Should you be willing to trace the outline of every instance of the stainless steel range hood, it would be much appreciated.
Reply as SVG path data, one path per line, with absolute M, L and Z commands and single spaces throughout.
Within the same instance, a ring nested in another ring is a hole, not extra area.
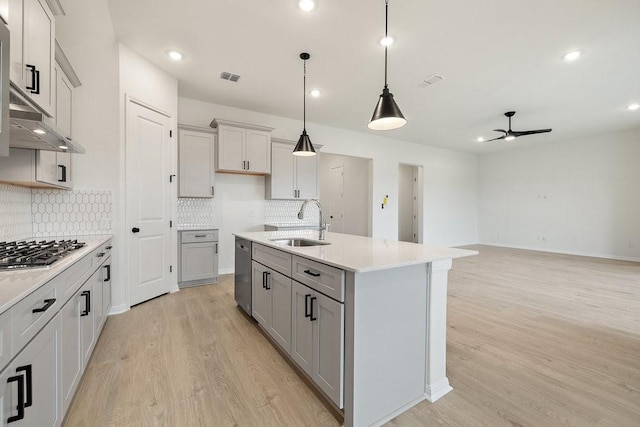
M 75 153 L 84 154 L 85 150 L 81 145 L 67 137 L 58 129 L 51 118 L 46 115 L 34 104 L 15 87 L 11 83 L 10 94 L 10 147 Z

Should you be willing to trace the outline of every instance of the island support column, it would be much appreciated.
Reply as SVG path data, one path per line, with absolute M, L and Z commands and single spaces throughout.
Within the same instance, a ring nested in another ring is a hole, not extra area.
M 430 263 L 429 282 L 427 289 L 427 348 L 425 393 L 427 401 L 434 402 L 452 390 L 446 375 L 446 338 L 447 316 L 447 292 L 448 272 L 452 266 L 452 259 Z

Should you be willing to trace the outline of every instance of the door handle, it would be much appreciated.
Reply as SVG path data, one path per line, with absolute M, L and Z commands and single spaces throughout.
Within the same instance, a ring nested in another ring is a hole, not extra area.
M 59 168 L 61 168 L 61 179 L 58 180 L 58 182 L 67 182 L 67 167 L 64 165 L 58 165 Z
M 271 288 L 269 284 L 270 272 L 266 272 L 266 284 L 265 289 L 267 290 L 271 290 Z
M 315 273 L 310 270 L 304 270 L 304 274 L 305 273 L 314 277 L 319 277 L 320 275 L 320 273 Z
M 36 66 L 27 64 L 26 67 L 30 69 L 32 84 L 31 86 L 26 86 L 26 89 L 30 91 L 31 93 L 36 94 L 40 94 L 40 83 L 39 85 L 40 74 L 39 76 L 40 71 L 36 70 Z
M 138 227 L 134 227 L 131 229 L 132 233 L 136 233 L 140 232 L 140 229 Z
M 305 318 L 310 317 L 311 315 L 311 313 L 309 313 L 309 300 L 311 296 L 311 294 L 306 294 L 305 297 Z
M 46 299 L 44 300 L 45 304 L 44 306 L 32 310 L 32 313 L 38 313 L 47 311 L 56 301 L 55 297 L 51 299 Z
M 81 312 L 80 317 L 87 316 L 90 312 L 90 304 L 91 306 L 90 299 L 90 291 L 83 291 L 82 293 L 81 291 L 81 296 L 85 297 L 85 309 Z
M 266 276 L 267 272 L 265 271 L 264 270 L 262 274 L 263 278 L 262 285 L 263 289 L 266 289 Z
M 310 321 L 316 321 L 317 319 L 317 317 L 314 317 L 313 312 L 314 301 L 318 298 L 315 297 L 311 297 L 310 300 Z
M 110 265 L 105 265 L 104 267 L 106 270 L 107 277 L 102 281 L 107 282 L 109 282 L 111 279 L 111 265 L 109 264 Z
M 20 420 L 24 418 L 25 407 L 24 388 L 24 376 L 20 375 L 15 376 L 7 378 L 7 383 L 16 382 L 18 383 L 18 396 L 17 411 L 18 411 L 17 415 L 9 417 L 7 420 L 7 423 L 11 423 Z
M 33 401 L 32 378 L 32 365 L 26 365 L 16 368 L 16 372 L 24 371 L 26 379 L 26 398 L 24 402 L 24 408 L 32 406 Z

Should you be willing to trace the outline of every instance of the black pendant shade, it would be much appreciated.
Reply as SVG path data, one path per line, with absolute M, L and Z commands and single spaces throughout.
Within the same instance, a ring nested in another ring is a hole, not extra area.
M 294 149 L 293 154 L 299 156 L 313 156 L 317 154 L 306 131 L 304 128 L 303 131 Z
M 385 79 L 383 91 L 379 98 L 378 102 L 373 113 L 371 120 L 368 125 L 368 128 L 374 130 L 389 130 L 398 128 L 405 125 L 407 121 L 400 110 L 388 88 L 387 79 L 387 46 L 385 43 Z M 385 39 L 388 39 L 388 0 L 385 0 Z
M 300 156 L 313 156 L 317 154 L 306 131 L 306 60 L 310 59 L 310 54 L 304 52 L 300 54 L 300 58 L 304 61 L 303 93 L 303 131 L 293 151 L 293 155 Z

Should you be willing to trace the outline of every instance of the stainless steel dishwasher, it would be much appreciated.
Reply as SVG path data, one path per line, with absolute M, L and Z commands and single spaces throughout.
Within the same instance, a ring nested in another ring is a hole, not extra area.
M 252 315 L 252 272 L 251 253 L 252 243 L 248 240 L 237 237 L 235 239 L 235 289 L 234 293 L 237 304 L 250 316 Z

